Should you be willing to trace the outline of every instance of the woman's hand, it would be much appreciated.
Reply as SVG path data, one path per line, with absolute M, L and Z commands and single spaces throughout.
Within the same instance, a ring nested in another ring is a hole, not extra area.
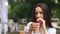
M 30 27 L 29 31 L 33 31 L 33 22 L 30 26 Z
M 31 34 L 33 30 L 32 24 L 34 23 L 32 23 L 30 26 L 28 34 Z
M 30 32 L 34 31 L 36 33 L 38 30 L 39 32 L 39 23 L 35 23 L 33 22 L 30 26 L 29 32 L 30 30 Z
M 30 26 L 30 30 L 33 31 L 37 30 L 39 27 L 39 23 L 35 23 L 33 22 Z
M 39 24 L 40 22 L 40 29 L 44 31 L 43 32 L 41 31 L 40 30 L 41 34 L 44 32 L 44 34 L 47 34 L 46 27 L 45 20 L 44 20 L 40 18 L 36 20 Z
M 40 22 L 40 28 L 46 29 L 45 20 L 44 20 L 40 18 L 36 20 L 39 24 Z

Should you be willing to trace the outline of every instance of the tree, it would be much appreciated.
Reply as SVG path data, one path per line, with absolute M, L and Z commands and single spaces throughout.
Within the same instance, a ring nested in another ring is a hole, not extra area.
M 26 0 L 22 1 L 22 0 L 21 1 L 17 0 L 15 3 L 14 0 L 9 0 L 9 5 L 11 6 L 9 10 L 9 18 L 12 18 L 14 14 L 16 14 L 20 17 L 18 18 L 26 18 L 26 17 L 30 18 L 32 13 L 31 14 L 32 8 L 33 6 L 38 3 L 44 3 L 48 5 L 48 6 L 51 10 L 53 14 L 52 13 L 52 17 L 56 18 L 56 17 L 60 18 L 59 13 L 60 9 L 59 11 L 60 7 L 59 8 L 60 4 L 60 0 L 58 0 L 58 3 L 55 3 L 55 0 Z

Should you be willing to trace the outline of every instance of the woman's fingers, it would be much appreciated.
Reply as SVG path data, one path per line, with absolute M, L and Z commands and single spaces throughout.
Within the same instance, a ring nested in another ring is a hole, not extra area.
M 43 27 L 45 24 L 45 20 L 44 20 L 40 18 L 36 20 L 36 21 L 40 23 L 40 27 Z
M 31 24 L 30 27 L 30 31 L 34 30 L 33 29 L 32 25 L 33 27 L 33 24 Z
M 32 23 L 30 26 L 30 30 L 33 31 L 37 30 L 39 26 L 39 23 Z

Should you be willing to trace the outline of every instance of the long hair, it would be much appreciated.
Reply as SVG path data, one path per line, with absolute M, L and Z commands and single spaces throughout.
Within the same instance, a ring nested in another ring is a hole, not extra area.
M 48 27 L 52 27 L 51 20 L 51 11 L 46 4 L 42 3 L 37 3 L 39 4 L 34 5 L 32 13 L 32 21 L 35 22 L 36 22 L 35 11 L 36 6 L 37 7 L 41 7 L 43 13 L 44 19 L 46 23 L 45 22 L 47 28 Z

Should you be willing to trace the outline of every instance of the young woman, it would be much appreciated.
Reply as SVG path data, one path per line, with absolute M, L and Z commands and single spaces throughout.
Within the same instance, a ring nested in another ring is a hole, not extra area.
M 32 22 L 29 22 L 24 30 L 24 34 L 56 34 L 56 29 L 52 27 L 54 26 L 51 25 L 51 18 L 50 20 L 51 16 L 51 12 L 47 5 L 43 3 L 39 3 L 35 5 L 34 6 L 32 13 L 33 13 L 32 17 L 33 15 L 32 20 L 33 18 Z M 36 23 L 35 25 L 33 24 Z

